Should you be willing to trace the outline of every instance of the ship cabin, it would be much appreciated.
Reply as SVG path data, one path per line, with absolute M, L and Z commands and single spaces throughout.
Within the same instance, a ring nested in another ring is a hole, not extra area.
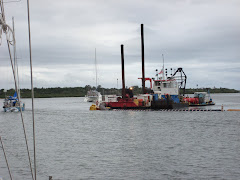
M 212 102 L 212 98 L 211 98 L 209 93 L 205 92 L 194 92 L 194 98 L 198 98 L 199 100 L 199 104 Z
M 179 95 L 179 89 L 177 81 L 174 79 L 169 79 L 165 80 L 153 80 L 153 85 L 152 89 L 154 92 L 154 94 L 158 94 L 159 98 L 160 97 L 163 95 Z

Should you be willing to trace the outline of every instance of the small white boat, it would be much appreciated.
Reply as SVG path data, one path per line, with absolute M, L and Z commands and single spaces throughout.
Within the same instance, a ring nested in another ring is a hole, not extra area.
M 87 93 L 86 97 L 85 95 L 85 101 L 88 102 L 94 102 L 99 101 L 102 97 L 101 93 L 95 90 L 89 90 Z
M 102 97 L 101 93 L 96 90 L 90 90 L 87 92 L 87 96 L 86 94 L 85 97 L 84 101 L 87 102 L 96 102 L 94 103 L 102 101 Z M 95 63 L 96 79 L 96 88 L 98 87 L 98 83 L 97 70 L 97 66 L 96 51 L 96 47 L 95 49 Z

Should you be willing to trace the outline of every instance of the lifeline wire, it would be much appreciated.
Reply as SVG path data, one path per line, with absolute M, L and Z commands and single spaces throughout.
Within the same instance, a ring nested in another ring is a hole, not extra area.
M 3 143 L 0 135 L 0 139 L 3 151 L 5 159 L 7 166 L 10 178 L 12 180 L 12 177 L 10 169 L 8 164 L 7 157 L 5 152 Z

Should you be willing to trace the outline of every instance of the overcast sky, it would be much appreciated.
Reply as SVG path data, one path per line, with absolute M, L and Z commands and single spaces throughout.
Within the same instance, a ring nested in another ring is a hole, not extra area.
M 145 65 L 146 77 L 154 77 L 156 69 L 162 69 L 162 53 L 165 58 L 165 68 L 171 68 L 176 69 L 181 66 L 188 77 L 187 82 L 187 88 L 204 87 L 222 87 L 240 89 L 240 1 L 235 0 L 107 0 L 30 0 L 32 47 L 34 87 L 75 87 L 88 85 L 95 86 L 95 69 L 94 61 L 96 48 L 97 52 L 98 82 L 102 87 L 117 87 L 117 78 L 119 89 L 121 85 L 121 62 L 120 45 L 124 43 L 125 53 L 125 74 L 127 86 L 136 85 L 141 86 L 141 81 L 137 79 L 141 76 L 141 48 L 140 23 L 144 23 L 145 57 Z M 12 25 L 12 15 L 15 19 L 15 25 L 20 83 L 21 88 L 30 88 L 30 77 L 28 47 L 27 2 L 23 0 L 19 2 L 7 3 L 11 0 L 4 0 L 5 12 L 7 24 Z M 0 89 L 14 87 L 5 34 L 3 34 L 0 49 Z

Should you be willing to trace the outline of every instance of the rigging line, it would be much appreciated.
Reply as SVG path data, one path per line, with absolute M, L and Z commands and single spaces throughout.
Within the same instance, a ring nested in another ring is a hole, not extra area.
M 13 63 L 11 52 L 9 40 L 8 38 L 10 38 L 6 35 L 7 42 L 8 48 L 10 59 L 11 64 L 13 73 L 14 80 L 16 93 L 17 93 L 17 97 L 19 100 L 19 102 L 21 102 L 20 99 L 19 93 L 17 85 L 16 75 Z M 29 151 L 27 138 L 26 133 L 23 117 L 21 105 L 21 103 L 20 104 L 20 111 L 21 117 L 23 128 L 25 140 L 28 156 L 30 168 L 32 176 L 33 179 L 33 174 L 32 169 L 31 160 Z M 15 44 L 15 37 L 13 37 L 14 42 L 14 46 Z M 13 34 L 12 29 L 11 31 L 13 36 L 14 36 L 14 32 Z M 9 26 L 8 28 L 10 29 Z
M 36 180 L 37 175 L 36 166 L 36 150 L 35 133 L 35 128 L 34 111 L 34 95 L 33 80 L 32 63 L 32 59 L 31 42 L 31 37 L 30 20 L 30 15 L 29 4 L 29 0 L 27 0 L 27 4 L 28 16 L 28 26 L 29 42 L 29 52 L 30 62 L 31 78 L 31 84 L 32 100 L 32 113 L 33 129 L 33 140 L 34 156 L 34 170 L 35 180 Z
M 11 53 L 10 42 L 9 43 L 10 34 L 8 37 L 7 31 L 5 31 L 9 54 L 12 68 L 14 80 L 16 93 L 17 93 L 17 97 L 19 101 L 19 102 L 21 102 L 16 80 L 16 76 L 15 69 L 14 69 L 12 57 Z M 28 156 L 30 169 L 32 177 L 33 180 L 34 180 L 32 166 L 31 162 L 30 153 L 29 151 L 27 138 L 24 122 L 23 116 L 22 112 L 21 103 L 20 104 L 20 112 L 23 128 L 25 140 Z M 8 32 L 11 31 L 13 38 L 13 43 L 15 47 L 16 41 L 15 43 L 15 38 L 14 34 L 12 30 L 5 22 L 5 16 L 4 11 L 3 2 L 0 0 L 1 7 L 2 17 L 3 22 L 2 22 L 6 29 L 7 30 L 8 28 Z
M 24 122 L 23 117 L 21 105 L 21 102 L 20 104 L 20 112 L 23 128 L 24 134 L 26 146 L 28 155 L 29 163 L 31 172 L 32 178 L 34 180 L 32 166 L 31 162 L 30 153 L 29 151 L 27 138 L 26 133 Z M 15 72 L 12 59 L 10 45 L 8 44 L 10 44 L 7 36 L 7 41 L 9 53 L 11 63 L 14 79 L 15 87 L 17 95 L 17 97 L 19 100 L 20 103 L 20 98 L 18 89 L 17 85 Z
M 3 5 L 3 1 L 0 0 L 1 10 L 2 14 L 2 18 L 3 22 L 5 22 L 5 18 Z
M 4 146 L 0 135 L 0 139 L 3 151 L 5 159 L 7 166 L 10 178 L 12 180 L 12 177 L 10 169 L 7 158 L 4 148 Z

